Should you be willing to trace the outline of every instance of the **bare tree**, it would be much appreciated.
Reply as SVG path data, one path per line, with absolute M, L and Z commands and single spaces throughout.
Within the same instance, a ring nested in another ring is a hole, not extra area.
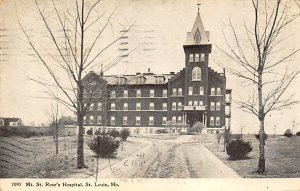
M 51 112 L 48 113 L 50 118 L 50 127 L 54 128 L 53 129 L 54 135 L 54 142 L 55 146 L 56 154 L 57 155 L 59 151 L 58 150 L 58 145 L 59 129 L 63 118 L 63 114 L 60 115 L 59 110 L 59 102 L 57 99 L 56 104 L 54 108 L 52 104 L 52 108 Z
M 259 119 L 259 154 L 258 173 L 265 173 L 265 142 L 264 138 L 265 130 L 265 116 L 272 111 L 281 110 L 289 107 L 299 102 L 291 95 L 285 95 L 292 83 L 299 74 L 299 70 L 291 67 L 292 57 L 299 52 L 299 48 L 284 47 L 287 39 L 283 34 L 284 29 L 297 18 L 299 14 L 291 14 L 288 2 L 280 0 L 271 1 L 259 0 L 252 0 L 254 15 L 254 21 L 252 26 L 244 25 L 246 34 L 246 41 L 238 35 L 238 31 L 230 21 L 230 27 L 233 35 L 233 43 L 229 42 L 228 38 L 224 35 L 228 47 L 228 51 L 220 48 L 222 52 L 226 54 L 233 62 L 232 66 L 228 67 L 227 71 L 236 76 L 242 79 L 253 93 L 250 97 L 237 102 L 241 109 L 246 112 L 253 114 Z
M 64 6 L 56 6 L 57 1 L 51 0 L 51 5 L 46 5 L 42 6 L 41 3 L 35 0 L 37 11 L 48 36 L 44 38 L 50 38 L 51 43 L 55 49 L 55 53 L 52 54 L 47 52 L 48 44 L 46 48 L 42 49 L 39 43 L 34 41 L 31 35 L 20 20 L 20 27 L 25 35 L 27 41 L 40 62 L 51 76 L 52 82 L 35 81 L 47 87 L 49 91 L 47 93 L 49 98 L 57 99 L 68 108 L 72 111 L 76 113 L 77 119 L 77 124 L 79 128 L 78 136 L 77 159 L 77 168 L 82 168 L 86 167 L 84 160 L 84 140 L 83 136 L 84 132 L 83 123 L 83 119 L 90 105 L 95 100 L 92 99 L 97 88 L 94 89 L 88 93 L 88 97 L 84 99 L 84 90 L 85 86 L 89 85 L 84 78 L 87 73 L 95 64 L 99 63 L 99 59 L 107 49 L 111 47 L 129 31 L 133 25 L 126 27 L 122 26 L 123 32 L 118 37 L 114 37 L 110 40 L 103 42 L 99 39 L 107 39 L 102 37 L 112 24 L 112 19 L 114 12 L 105 17 L 104 13 L 100 15 L 97 9 L 101 4 L 101 0 L 88 1 L 84 0 L 79 1 L 77 0 L 70 4 L 67 9 L 61 10 Z M 59 88 L 61 96 L 56 96 L 51 89 L 51 87 Z M 109 69 L 118 63 L 118 59 L 104 67 Z M 62 31 L 64 41 L 60 42 L 60 38 L 56 31 Z M 49 54 L 46 56 L 43 54 L 45 51 Z M 48 8 L 52 10 L 47 12 Z M 73 9 L 69 8 L 73 5 Z M 68 82 L 68 86 L 64 85 Z

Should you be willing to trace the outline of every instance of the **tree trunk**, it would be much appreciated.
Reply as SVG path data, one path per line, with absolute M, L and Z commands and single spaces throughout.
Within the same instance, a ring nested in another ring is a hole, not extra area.
M 55 141 L 56 151 L 56 155 L 58 155 L 58 126 L 56 126 L 55 129 Z
M 80 111 L 77 111 L 77 117 L 79 130 L 78 128 L 78 140 L 77 157 L 77 168 L 80 169 L 85 167 L 84 162 L 84 141 L 83 136 L 84 132 L 83 125 L 83 116 Z
M 81 13 L 81 31 L 80 58 L 80 65 L 78 73 L 79 73 L 78 77 L 77 86 L 78 90 L 77 91 L 77 112 L 78 132 L 78 139 L 77 158 L 77 168 L 80 169 L 85 167 L 84 160 L 84 142 L 83 133 L 84 135 L 83 120 L 84 115 L 83 111 L 84 109 L 83 98 L 83 87 L 82 83 L 83 83 L 81 78 L 82 76 L 84 60 L 84 11 L 84 4 L 85 6 L 84 0 L 82 0 Z
M 264 150 L 265 143 L 265 139 L 264 122 L 264 110 L 262 102 L 263 101 L 262 90 L 262 74 L 263 73 L 259 72 L 258 79 L 258 90 L 259 108 L 259 120 L 260 124 L 259 131 L 259 160 L 257 173 L 264 173 L 265 171 L 265 148 Z

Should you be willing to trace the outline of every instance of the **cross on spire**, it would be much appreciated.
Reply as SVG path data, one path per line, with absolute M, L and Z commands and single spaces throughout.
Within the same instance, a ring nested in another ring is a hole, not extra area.
M 198 5 L 198 15 L 200 11 L 200 5 L 201 5 L 198 1 L 197 7 Z

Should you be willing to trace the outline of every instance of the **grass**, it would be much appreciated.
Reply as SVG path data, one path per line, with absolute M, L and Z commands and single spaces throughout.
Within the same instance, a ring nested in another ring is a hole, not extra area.
M 266 165 L 266 171 L 263 175 L 256 173 L 257 168 L 258 164 L 259 152 L 259 141 L 254 138 L 247 136 L 243 139 L 252 141 L 253 150 L 248 155 L 245 159 L 239 160 L 230 160 L 227 154 L 223 150 L 223 145 L 215 143 L 205 145 L 221 160 L 227 165 L 237 172 L 241 177 L 248 178 L 300 178 L 300 151 L 299 147 L 300 143 L 300 136 L 294 136 L 291 142 L 291 138 L 280 137 L 274 140 L 274 139 L 269 137 L 266 141 L 265 149 Z
M 1 169 L 0 174 L 0 178 L 63 178 L 72 177 L 85 178 L 95 176 L 97 164 L 97 156 L 88 148 L 86 143 L 84 144 L 85 164 L 89 167 L 86 169 L 77 169 L 76 166 L 77 137 L 68 137 L 59 139 L 59 154 L 55 155 L 55 147 L 52 137 L 33 137 L 28 139 L 20 137 L 0 137 L 1 146 L 0 151 L 0 165 Z M 130 139 L 123 144 L 123 151 L 120 145 L 117 156 L 110 161 L 112 162 L 121 160 L 130 154 L 145 146 L 145 145 Z M 98 169 L 100 170 L 109 166 L 109 159 L 105 159 L 99 158 L 98 164 Z M 85 137 L 85 142 L 89 141 L 90 137 Z

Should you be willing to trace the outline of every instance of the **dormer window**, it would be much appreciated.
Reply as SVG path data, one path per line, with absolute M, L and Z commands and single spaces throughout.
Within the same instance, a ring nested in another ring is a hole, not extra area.
M 118 84 L 126 84 L 127 80 L 125 77 L 117 77 L 116 82 Z
M 145 82 L 145 78 L 143 77 L 137 77 L 137 84 L 144 84 Z
M 156 76 L 155 79 L 155 83 L 158 84 L 163 84 L 164 82 L 164 77 L 162 76 Z
M 200 44 L 200 41 L 201 39 L 199 30 L 198 27 L 195 33 L 194 40 L 195 44 Z

